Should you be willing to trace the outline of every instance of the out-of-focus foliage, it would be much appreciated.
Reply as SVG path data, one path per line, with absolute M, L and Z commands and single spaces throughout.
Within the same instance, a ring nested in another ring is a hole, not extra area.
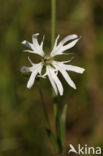
M 44 45 L 47 52 L 49 48 L 50 50 L 51 34 L 51 4 L 49 0 L 1 0 L 0 3 L 0 71 L 0 156 L 41 156 L 45 155 L 49 156 L 53 155 L 53 149 L 47 137 L 44 129 L 46 125 L 40 99 L 38 88 L 39 82 L 35 83 L 34 87 L 30 91 L 25 87 L 29 76 L 25 77 L 20 73 L 20 68 L 24 65 L 29 65 L 27 58 L 28 54 L 23 53 L 24 48 L 21 44 L 21 41 L 25 39 L 31 41 L 31 37 L 33 33 L 40 32 L 40 40 L 43 34 L 47 36 Z M 67 151 L 69 142 L 74 145 L 80 144 L 86 144 L 94 146 L 99 146 L 103 147 L 103 4 L 102 0 L 57 0 L 57 11 L 56 34 L 61 34 L 61 38 L 68 34 L 76 33 L 82 36 L 82 38 L 79 42 L 70 52 L 72 52 L 75 59 L 73 59 L 72 64 L 86 68 L 85 74 L 81 75 L 74 73 L 69 73 L 77 85 L 77 90 L 74 90 L 67 85 L 61 75 L 59 75 L 64 87 L 64 96 L 57 99 L 59 100 L 61 113 L 64 103 L 68 105 L 66 129 L 67 138 L 66 136 L 65 147 Z M 43 93 L 52 128 L 55 134 L 53 122 L 53 111 L 51 91 L 51 87 L 48 79 L 41 80 L 42 86 L 41 86 Z M 33 61 L 37 61 L 37 57 L 29 55 Z M 69 60 L 72 56 L 72 55 L 68 55 Z

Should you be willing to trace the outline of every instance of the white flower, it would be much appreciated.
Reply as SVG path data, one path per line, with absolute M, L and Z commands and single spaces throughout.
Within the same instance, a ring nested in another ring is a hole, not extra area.
M 31 75 L 27 84 L 27 88 L 31 88 L 33 85 L 36 77 L 40 77 L 45 78 L 47 75 L 49 79 L 54 90 L 55 90 L 56 96 L 59 92 L 60 95 L 63 95 L 63 87 L 61 82 L 58 77 L 58 72 L 60 72 L 66 81 L 72 88 L 76 89 L 75 83 L 73 82 L 67 72 L 70 71 L 76 72 L 81 74 L 83 73 L 85 69 L 83 68 L 82 68 L 75 66 L 66 64 L 71 61 L 55 61 L 54 58 L 55 56 L 65 54 L 67 54 L 63 52 L 71 48 L 78 42 L 80 38 L 76 35 L 75 34 L 66 36 L 61 42 L 57 43 L 59 38 L 59 35 L 57 36 L 53 49 L 50 54 L 46 55 L 43 50 L 44 36 L 40 45 L 38 42 L 38 36 L 39 34 L 37 33 L 32 36 L 32 39 L 33 43 L 31 43 L 27 41 L 23 41 L 22 44 L 26 45 L 27 47 L 31 49 L 32 50 L 25 50 L 25 52 L 27 52 L 40 55 L 41 57 L 41 62 L 36 64 L 35 64 L 28 58 L 32 66 L 30 67 L 25 67 L 25 66 L 21 68 L 21 71 L 24 72 L 31 72 Z M 42 76 L 42 69 L 45 65 L 46 69 L 45 75 L 44 73 Z M 69 43 L 66 43 L 71 40 L 74 40 Z

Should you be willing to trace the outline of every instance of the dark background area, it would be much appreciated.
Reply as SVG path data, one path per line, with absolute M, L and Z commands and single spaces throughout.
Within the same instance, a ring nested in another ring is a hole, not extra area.
M 28 62 L 27 57 L 30 54 L 23 53 L 24 48 L 21 44 L 21 41 L 26 40 L 31 41 L 32 34 L 39 32 L 41 41 L 42 35 L 46 35 L 44 46 L 44 48 L 47 52 L 51 45 L 51 4 L 49 0 L 0 0 L 0 156 L 45 156 L 43 155 L 52 156 L 53 154 L 53 149 L 45 132 L 44 128 L 46 125 L 42 108 L 40 101 L 40 97 L 38 89 L 38 83 L 37 81 L 31 90 L 26 89 L 26 84 L 29 78 L 24 76 L 20 73 L 20 68 L 25 65 L 31 66 Z M 78 90 L 74 90 L 68 86 L 64 79 L 59 75 L 64 87 L 64 94 L 62 97 L 58 97 L 60 104 L 60 110 L 62 110 L 64 104 L 68 104 L 66 131 L 67 134 L 65 143 L 65 147 L 68 151 L 68 146 L 70 143 L 76 146 L 79 144 L 88 144 L 88 146 L 101 146 L 103 149 L 103 4 L 102 0 L 57 0 L 57 12 L 56 31 L 56 35 L 61 34 L 61 39 L 66 35 L 75 33 L 82 36 L 81 39 L 75 47 L 69 50 L 75 58 L 70 64 L 83 67 L 87 70 L 81 75 L 74 73 L 69 74 L 76 84 Z M 50 83 L 48 79 L 40 80 L 46 106 L 51 124 L 52 129 L 55 133 L 53 122 L 53 117 L 51 89 Z M 32 55 L 32 59 L 36 62 L 36 57 Z M 69 54 L 68 59 L 72 58 Z

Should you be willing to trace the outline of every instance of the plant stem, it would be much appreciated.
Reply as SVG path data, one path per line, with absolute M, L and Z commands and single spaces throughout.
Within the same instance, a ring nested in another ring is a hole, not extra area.
M 59 152 L 63 150 L 62 149 L 60 137 L 60 125 L 59 114 L 59 110 L 57 101 L 57 97 L 55 95 L 54 90 L 52 90 L 53 104 L 54 110 L 53 108 L 54 112 L 55 122 L 57 139 L 57 143 L 59 147 Z M 55 41 L 55 34 L 56 20 L 56 0 L 51 0 L 51 25 L 52 23 L 51 30 L 51 47 L 52 49 Z M 59 153 L 59 155 L 63 155 L 61 153 L 63 152 Z
M 44 97 L 43 97 L 43 93 L 39 83 L 39 94 L 40 94 L 41 103 L 43 108 L 43 112 L 44 112 L 45 117 L 49 129 L 50 128 L 49 119 L 48 119 L 48 115 L 46 110 L 45 103 L 44 103 Z M 39 82 L 40 83 L 40 82 Z
M 56 0 L 51 0 L 51 47 L 52 49 L 55 41 L 55 34 L 56 20 Z M 52 91 L 52 95 L 54 99 L 55 98 L 55 94 L 53 89 Z
M 56 20 L 56 0 L 51 0 L 51 25 L 52 23 L 51 30 L 51 47 L 53 48 L 54 43 L 55 39 L 55 34 Z

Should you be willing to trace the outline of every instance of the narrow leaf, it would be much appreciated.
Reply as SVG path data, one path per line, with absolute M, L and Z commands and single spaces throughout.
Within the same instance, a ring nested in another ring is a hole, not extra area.
M 66 115 L 67 109 L 67 105 L 68 104 L 64 105 L 63 111 L 61 115 L 60 121 L 60 125 L 61 135 L 61 141 L 63 147 L 64 145 L 65 136 L 66 130 L 65 128 L 66 124 L 65 126 L 66 122 Z
M 47 134 L 56 152 L 59 152 L 59 147 L 56 139 L 54 135 L 51 131 L 50 129 L 46 129 Z
M 54 102 L 53 107 L 54 117 L 56 121 L 57 113 L 57 104 L 55 103 Z
M 56 131 L 56 135 L 57 143 L 59 147 L 59 151 L 61 151 L 62 147 L 61 140 L 61 136 L 60 123 L 59 114 L 58 110 L 59 112 L 58 108 L 58 104 L 55 102 L 53 105 L 54 115 L 55 121 Z

